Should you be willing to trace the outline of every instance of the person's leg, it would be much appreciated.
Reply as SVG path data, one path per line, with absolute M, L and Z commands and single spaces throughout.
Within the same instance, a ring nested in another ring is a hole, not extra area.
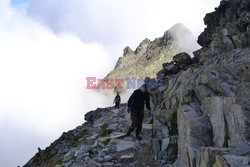
M 142 127 L 144 116 L 144 111 L 140 111 L 139 113 L 138 111 L 138 119 L 136 127 L 137 126 L 136 132 L 136 136 L 139 136 L 140 131 L 141 133 Z
M 131 126 L 130 126 L 128 131 L 127 134 L 127 135 L 131 135 L 129 134 L 134 131 L 137 126 L 138 122 L 137 124 L 138 121 L 138 119 L 137 112 L 135 111 L 131 111 L 131 118 L 132 122 Z
M 118 102 L 116 102 L 116 108 L 118 108 L 119 110 L 120 104 L 119 102 Z

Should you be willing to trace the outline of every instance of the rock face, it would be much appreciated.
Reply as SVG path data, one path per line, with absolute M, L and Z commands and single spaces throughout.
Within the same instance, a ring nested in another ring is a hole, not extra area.
M 144 81 L 149 84 L 152 106 L 154 113 L 153 120 L 146 119 L 143 126 L 142 134 L 143 140 L 138 142 L 133 136 L 127 137 L 122 137 L 131 123 L 124 104 L 119 111 L 112 108 L 98 109 L 85 115 L 86 123 L 69 132 L 65 133 L 49 147 L 36 154 L 25 166 L 29 167 L 38 166 L 55 166 L 59 167 L 70 166 L 125 166 L 196 167 L 250 167 L 250 48 L 249 35 L 250 31 L 249 16 L 250 2 L 246 0 L 230 0 L 222 2 L 215 12 L 208 14 L 204 19 L 207 27 L 198 40 L 203 47 L 194 53 L 194 58 L 190 57 L 188 53 L 181 52 L 174 56 L 172 62 L 165 62 L 155 74 L 156 78 L 148 78 Z M 124 49 L 124 57 L 119 59 L 116 72 L 111 72 L 108 76 L 118 76 L 119 72 L 123 70 L 124 62 L 135 61 L 130 59 L 141 53 L 154 53 L 156 47 L 152 47 L 153 43 L 146 38 L 134 52 L 129 48 Z M 156 39 L 162 47 L 171 45 L 172 37 L 167 31 L 162 38 Z M 154 54 L 142 57 L 149 60 L 154 59 Z M 138 60 L 143 59 L 139 55 Z M 128 75 L 125 71 L 122 75 Z
M 152 97 L 156 100 L 154 123 L 154 136 L 163 143 L 166 138 L 163 134 L 166 125 L 170 133 L 172 128 L 176 128 L 175 133 L 171 133 L 167 138 L 178 137 L 178 150 L 176 158 L 177 166 L 193 167 L 198 166 L 224 166 L 245 167 L 250 166 L 250 110 L 250 84 L 249 80 L 250 68 L 250 56 L 249 39 L 250 28 L 248 19 L 250 3 L 249 1 L 239 0 L 237 1 L 229 0 L 221 2 L 221 6 L 217 8 L 215 12 L 208 14 L 205 18 L 205 22 L 208 26 L 200 36 L 198 42 L 204 47 L 194 53 L 195 57 L 191 60 L 189 56 L 183 53 L 175 56 L 172 62 L 164 64 L 162 70 L 157 74 L 158 78 L 158 90 L 152 90 Z M 163 152 L 166 156 L 158 156 L 158 160 L 166 164 L 173 163 L 166 158 L 167 152 Z M 161 149 L 153 153 L 156 155 L 162 154 Z M 177 126 L 171 125 L 177 118 Z M 158 143 L 154 143 L 156 148 L 158 147 Z
M 250 41 L 249 23 L 250 19 L 249 4 L 249 0 L 222 0 L 219 7 L 213 12 L 206 15 L 204 21 L 207 27 L 203 33 L 198 37 L 198 42 L 203 48 L 197 52 L 197 56 L 201 59 L 212 56 L 215 54 L 219 54 L 226 50 L 230 50 L 240 48 L 245 48 L 249 47 Z

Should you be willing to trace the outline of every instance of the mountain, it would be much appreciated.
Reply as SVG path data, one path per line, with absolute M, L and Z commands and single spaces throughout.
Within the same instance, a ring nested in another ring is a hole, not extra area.
M 120 109 L 108 108 L 99 108 L 86 114 L 84 124 L 64 134 L 44 150 L 40 150 L 24 167 L 54 166 L 61 167 L 73 166 L 71 167 L 82 166 L 92 167 L 99 166 L 121 166 L 180 167 L 250 167 L 250 161 L 250 55 L 250 26 L 249 22 L 250 10 L 250 2 L 246 0 L 223 0 L 215 11 L 206 15 L 204 21 L 207 27 L 199 37 L 197 42 L 203 47 L 195 52 L 193 58 L 187 53 L 179 53 L 172 57 L 172 62 L 165 60 L 160 70 L 145 80 L 150 86 L 151 103 L 154 114 L 153 119 L 148 118 L 144 120 L 141 141 L 136 140 L 134 136 L 122 137 L 130 124 L 130 119 L 124 103 Z M 149 59 L 157 57 L 159 52 L 154 49 L 150 52 L 150 41 L 145 39 L 135 52 L 128 48 L 116 67 L 122 69 L 125 61 L 130 61 L 131 67 L 126 68 L 129 72 L 121 70 L 121 75 L 110 72 L 112 76 L 125 76 L 125 73 L 134 75 L 132 71 L 140 60 L 132 57 L 139 53 L 152 53 Z M 164 43 L 161 37 L 160 43 Z
M 163 63 L 172 61 L 173 56 L 178 53 L 185 52 L 192 54 L 193 51 L 199 49 L 200 47 L 197 42 L 197 39 L 188 28 L 181 24 L 176 24 L 170 29 L 164 33 L 163 37 L 157 38 L 155 40 L 151 41 L 147 38 L 142 41 L 134 52 L 129 46 L 124 49 L 123 57 L 120 57 L 115 66 L 114 70 L 109 73 L 106 78 L 124 78 L 128 77 L 147 78 L 145 77 L 155 78 L 158 71 L 162 69 L 162 65 Z

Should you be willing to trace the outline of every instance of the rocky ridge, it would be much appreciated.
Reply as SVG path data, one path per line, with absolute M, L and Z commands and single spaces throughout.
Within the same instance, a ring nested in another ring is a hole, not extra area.
M 200 47 L 197 42 L 196 38 L 189 29 L 187 29 L 184 25 L 180 24 L 176 24 L 169 30 L 164 33 L 163 37 L 157 38 L 155 40 L 151 41 L 147 38 L 143 40 L 137 48 L 133 51 L 129 46 L 124 49 L 123 57 L 120 57 L 115 65 L 115 69 L 108 74 L 105 78 L 121 78 L 125 79 L 127 77 L 135 77 L 139 78 L 152 77 L 156 77 L 156 73 L 162 68 L 163 63 L 172 61 L 173 56 L 181 52 L 186 52 L 192 54 L 193 51 L 199 49 Z
M 145 120 L 142 132 L 143 140 L 138 142 L 133 136 L 123 138 L 121 137 L 131 123 L 124 104 L 119 111 L 112 108 L 98 109 L 85 115 L 87 122 L 73 130 L 64 134 L 49 147 L 36 154 L 25 166 L 92 166 L 139 166 L 188 167 L 210 167 L 214 166 L 233 167 L 250 167 L 250 63 L 250 44 L 249 40 L 250 30 L 249 18 L 250 0 L 223 0 L 220 5 L 213 13 L 207 14 L 204 20 L 207 27 L 199 37 L 198 41 L 202 48 L 194 53 L 194 59 L 186 53 L 181 53 L 174 56 L 172 62 L 167 62 L 162 65 L 161 70 L 156 73 L 156 78 L 148 78 L 144 81 L 149 84 L 152 104 L 154 113 L 153 121 Z M 124 52 L 126 56 L 135 53 L 127 47 Z M 150 43 L 147 39 L 144 43 Z

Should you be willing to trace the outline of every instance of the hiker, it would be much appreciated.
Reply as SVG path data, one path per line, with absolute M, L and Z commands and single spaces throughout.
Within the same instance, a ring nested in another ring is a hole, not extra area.
M 115 103 L 115 109 L 118 108 L 119 110 L 121 99 L 119 93 L 117 91 L 117 94 L 114 99 L 114 102 L 112 103 Z
M 152 114 L 150 106 L 150 98 L 149 94 L 147 90 L 147 85 L 145 84 L 143 84 L 139 89 L 135 90 L 128 100 L 128 107 L 127 112 L 130 113 L 131 113 L 132 124 L 129 129 L 126 135 L 128 136 L 132 132 L 136 129 L 136 137 L 139 141 L 140 140 L 142 139 L 139 134 L 140 133 L 142 129 L 142 125 L 144 117 L 144 105 L 145 103 L 148 110 L 148 114 L 151 118 L 152 116 Z

